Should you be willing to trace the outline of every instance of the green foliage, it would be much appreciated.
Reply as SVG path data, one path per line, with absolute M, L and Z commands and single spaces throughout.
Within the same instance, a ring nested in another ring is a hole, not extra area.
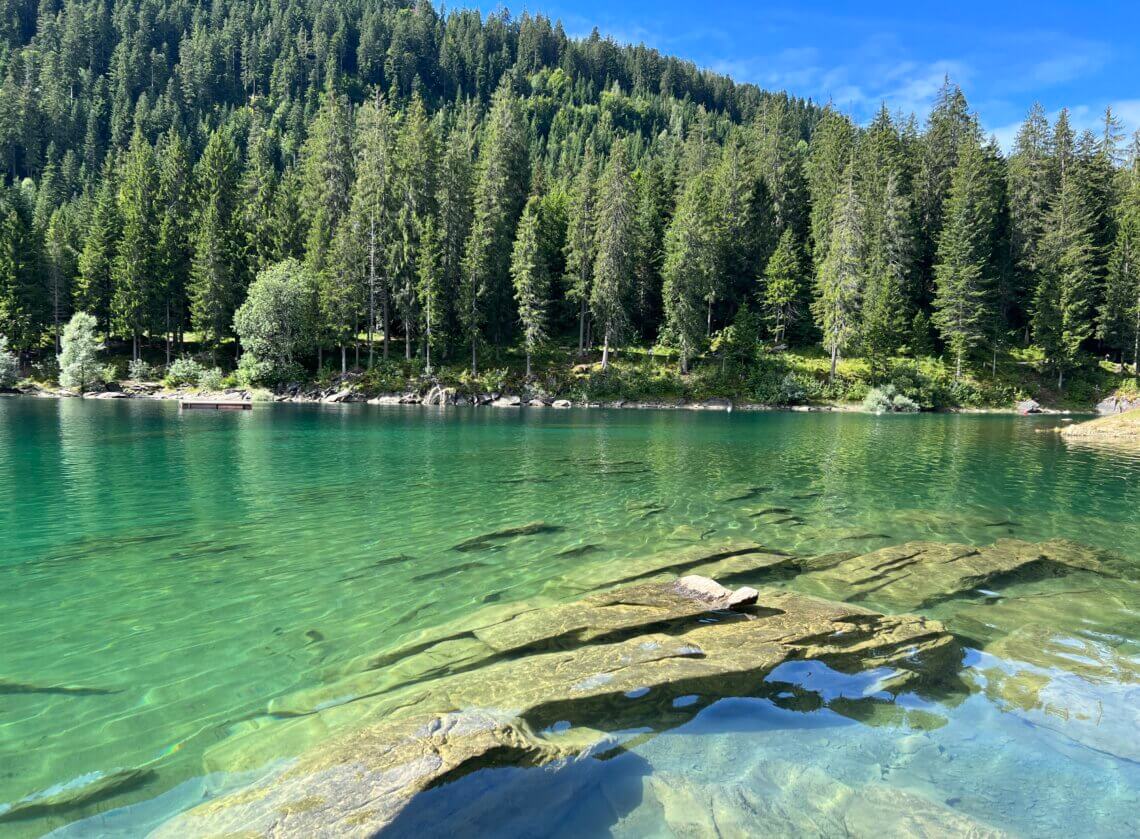
M 176 388 L 191 385 L 198 385 L 204 370 L 203 366 L 189 356 L 181 356 L 171 362 L 166 371 L 164 382 L 168 387 Z
M 130 359 L 127 369 L 127 378 L 133 381 L 140 382 L 147 382 L 154 381 L 157 377 L 157 372 L 154 366 L 142 358 Z
M 243 369 L 249 373 L 251 381 L 274 381 L 293 377 L 296 360 L 312 346 L 314 334 L 316 281 L 310 271 L 297 261 L 290 259 L 271 266 L 260 273 L 251 285 L 246 300 L 234 315 L 234 328 L 249 360 Z
M 100 380 L 103 374 L 98 361 L 98 354 L 103 346 L 95 334 L 96 322 L 92 315 L 82 312 L 76 312 L 64 328 L 61 341 L 61 352 L 58 358 L 60 383 L 63 387 L 83 393 Z
M 223 389 L 225 377 L 222 370 L 217 367 L 205 369 L 199 374 L 197 385 L 203 390 L 213 392 L 221 391 Z
M 861 403 L 863 412 L 880 414 L 885 413 L 914 413 L 920 410 L 919 405 L 911 399 L 897 391 L 893 384 L 888 384 L 881 387 L 871 389 Z
M 0 388 L 13 388 L 19 377 L 19 362 L 17 356 L 8 350 L 8 341 L 5 335 L 0 335 Z

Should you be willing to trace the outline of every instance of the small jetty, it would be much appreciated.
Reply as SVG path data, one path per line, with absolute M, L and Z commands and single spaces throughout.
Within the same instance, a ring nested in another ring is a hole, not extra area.
M 180 409 L 187 410 L 252 410 L 252 402 L 243 400 L 220 400 L 198 399 L 182 399 L 179 401 Z

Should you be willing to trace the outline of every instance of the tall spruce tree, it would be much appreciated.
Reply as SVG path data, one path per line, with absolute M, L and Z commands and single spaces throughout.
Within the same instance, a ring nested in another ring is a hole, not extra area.
M 226 130 L 218 130 L 211 135 L 196 169 L 196 211 L 189 293 L 192 325 L 203 341 L 216 347 L 222 339 L 231 335 L 234 312 L 239 304 L 243 289 L 239 272 L 239 253 L 237 237 L 236 212 L 238 177 L 238 163 L 231 137 Z
M 968 137 L 959 146 L 948 199 L 943 214 L 943 225 L 935 267 L 934 322 L 942 338 L 955 357 L 955 377 L 961 378 L 964 359 L 971 349 L 985 340 L 988 314 L 994 303 L 995 279 L 992 273 L 992 233 L 997 208 L 991 175 L 983 149 L 974 139 Z
M 598 207 L 596 239 L 596 258 L 593 272 L 594 280 L 590 296 L 590 311 L 602 331 L 603 343 L 602 370 L 608 368 L 610 348 L 625 339 L 629 330 L 629 302 L 633 275 L 636 237 L 636 195 L 625 141 L 619 141 L 613 148 L 598 187 Z
M 515 225 L 524 205 L 528 166 L 527 128 L 521 106 L 506 79 L 495 93 L 479 158 L 477 183 L 474 193 L 473 223 L 465 255 L 460 297 L 460 317 L 471 349 L 472 375 L 477 374 L 478 347 L 487 337 L 485 330 L 489 328 L 491 338 L 499 345 L 509 329 L 509 267 Z
M 776 249 L 769 260 L 764 272 L 764 283 L 762 293 L 763 309 L 770 326 L 774 342 L 779 345 L 784 342 L 788 327 L 798 319 L 802 288 L 803 268 L 795 232 L 791 227 L 787 227 L 782 234 Z
M 118 191 L 118 214 L 121 221 L 121 237 L 112 269 L 113 296 L 112 309 L 114 327 L 119 334 L 132 339 L 132 358 L 138 360 L 140 350 L 140 337 L 154 324 L 159 292 L 157 285 L 156 220 L 155 202 L 158 182 L 154 150 L 139 130 L 132 137 L 130 148 L 124 160 Z
M 706 309 L 704 303 L 704 294 L 710 283 L 709 276 L 717 270 L 717 251 L 716 224 L 713 212 L 709 180 L 706 173 L 691 180 L 682 194 L 675 213 L 665 233 L 665 245 L 663 302 L 665 315 L 663 338 L 679 348 L 681 374 L 688 374 L 690 362 L 697 354 L 707 331 Z
M 526 377 L 530 378 L 532 371 L 532 356 L 546 339 L 549 302 L 549 276 L 540 238 L 540 197 L 532 196 L 528 201 L 518 225 L 512 256 L 511 271 L 526 357 Z
M 862 236 L 862 210 L 855 184 L 853 165 L 849 165 L 845 177 L 845 184 L 835 197 L 831 220 L 830 240 L 824 260 L 817 268 L 813 312 L 822 335 L 823 345 L 830 355 L 830 380 L 834 383 L 839 355 L 858 338 L 864 282 L 863 241 Z
M 114 163 L 109 154 L 102 167 L 102 179 L 95 195 L 87 233 L 79 260 L 79 273 L 74 292 L 74 303 L 76 310 L 84 311 L 95 318 L 98 330 L 109 331 L 113 288 L 112 272 L 120 234 L 120 224 Z
M 566 245 L 566 298 L 578 304 L 578 351 L 580 356 L 585 350 L 587 317 L 589 301 L 593 284 L 593 271 L 596 259 L 597 163 L 592 140 L 587 142 L 585 156 L 576 176 L 570 195 L 568 227 Z

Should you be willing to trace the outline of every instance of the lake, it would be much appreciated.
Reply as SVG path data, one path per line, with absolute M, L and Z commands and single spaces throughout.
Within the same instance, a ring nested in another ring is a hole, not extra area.
M 207 797 L 241 784 L 356 722 L 357 696 L 331 696 L 324 705 L 344 706 L 317 727 L 290 725 L 289 698 L 322 691 L 362 659 L 491 604 L 534 598 L 563 603 L 581 595 L 573 581 L 637 557 L 725 538 L 750 539 L 794 556 L 863 553 L 919 540 L 986 546 L 999 539 L 1070 540 L 1094 552 L 1105 572 L 1017 577 L 921 604 L 921 613 L 944 622 L 966 648 L 953 695 L 891 697 L 872 718 L 838 712 L 828 698 L 877 696 L 875 680 L 808 666 L 787 668 L 769 680 L 825 699 L 810 708 L 758 683 L 754 694 L 715 701 L 687 719 L 650 724 L 614 758 L 584 759 L 559 768 L 490 767 L 437 790 L 399 826 L 408 835 L 433 828 L 491 835 L 623 836 L 781 833 L 908 833 L 907 822 L 883 825 L 867 802 L 907 802 L 890 811 L 930 807 L 980 825 L 1021 834 L 1133 836 L 1140 827 L 1140 457 L 1068 446 L 1053 432 L 1059 417 L 817 414 L 611 410 L 429 409 L 373 406 L 259 405 L 251 412 L 180 412 L 173 402 L 0 399 L 0 836 L 138 836 Z M 795 576 L 759 577 L 750 583 L 823 593 Z M 536 522 L 545 525 L 514 537 L 479 542 L 487 533 Z M 890 612 L 872 591 L 860 605 Z

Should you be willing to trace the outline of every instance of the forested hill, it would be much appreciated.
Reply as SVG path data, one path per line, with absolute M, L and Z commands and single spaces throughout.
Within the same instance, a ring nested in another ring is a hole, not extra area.
M 100 332 L 138 347 L 194 337 L 198 349 L 214 348 L 235 336 L 235 317 L 257 277 L 266 281 L 244 313 L 251 374 L 270 379 L 332 347 L 397 338 L 406 356 L 471 361 L 508 344 L 536 350 L 553 335 L 606 349 L 637 342 L 674 348 L 683 367 L 709 351 L 742 344 L 820 343 L 833 357 L 856 353 L 881 361 L 893 356 L 944 353 L 960 368 L 1009 347 L 1034 342 L 1058 375 L 1079 367 L 1092 352 L 1134 356 L 1140 345 L 1140 183 L 1136 152 L 1109 113 L 1100 132 L 1076 135 L 1064 113 L 1052 124 L 1033 106 L 1009 156 L 987 139 L 961 92 L 948 81 L 929 116 L 893 115 L 888 106 L 865 128 L 833 109 L 741 84 L 641 46 L 621 46 L 596 34 L 577 41 L 545 17 L 436 11 L 427 3 L 143 0 L 0 0 L 0 331 L 26 360 L 54 353 L 62 323 L 75 311 L 93 314 Z

